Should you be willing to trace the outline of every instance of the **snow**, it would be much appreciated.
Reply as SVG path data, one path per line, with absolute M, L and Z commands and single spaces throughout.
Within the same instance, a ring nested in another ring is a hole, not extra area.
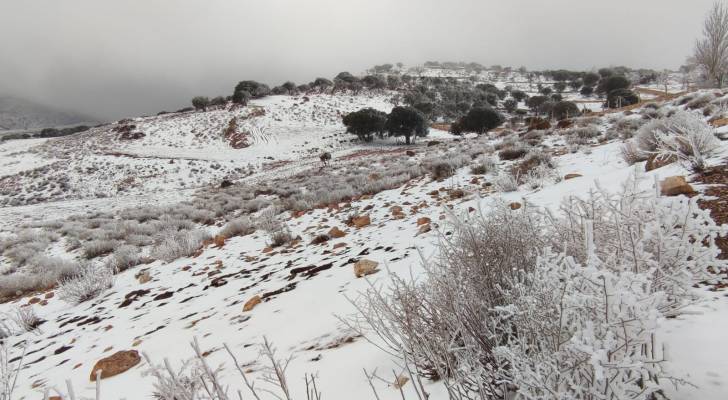
M 395 360 L 362 338 L 330 346 L 350 334 L 338 318 L 356 312 L 348 300 L 370 285 L 387 283 L 386 268 L 397 274 L 421 273 L 419 250 L 426 258 L 437 252 L 437 230 L 447 231 L 446 209 L 467 215 L 472 207 L 486 210 L 497 196 L 481 182 L 493 180 L 490 174 L 474 184 L 467 166 L 440 183 L 421 177 L 401 187 L 353 202 L 352 209 L 318 209 L 285 221 L 293 233 L 304 239 L 295 248 L 266 251 L 269 238 L 260 231 L 248 236 L 230 238 L 222 248 L 208 247 L 199 256 L 166 263 L 158 261 L 118 274 L 113 288 L 92 302 L 72 306 L 55 296 L 44 306 L 33 307 L 45 321 L 39 333 L 23 335 L 31 344 L 18 389 L 23 399 L 41 398 L 40 386 L 64 388 L 66 378 L 74 383 L 77 394 L 90 397 L 95 387 L 87 378 L 95 361 L 118 350 L 136 349 L 149 355 L 156 364 L 168 358 L 175 366 L 194 355 L 188 343 L 198 337 L 211 365 L 225 364 L 224 381 L 236 389 L 244 389 L 221 345 L 229 344 L 242 364 L 250 363 L 252 378 L 260 378 L 262 363 L 256 347 L 265 336 L 275 344 L 281 356 L 294 355 L 288 374 L 295 392 L 302 391 L 304 373 L 316 373 L 325 398 L 371 399 L 373 395 L 361 368 L 387 378 L 402 371 Z M 358 151 L 398 148 L 395 139 L 371 145 L 352 144 L 341 134 L 340 114 L 366 106 L 388 111 L 392 106 L 386 94 L 365 97 L 341 94 L 336 96 L 273 96 L 252 102 L 251 107 L 141 118 L 131 122 L 147 135 L 138 141 L 118 142 L 109 125 L 72 138 L 11 141 L 0 144 L 0 176 L 45 166 L 64 158 L 72 185 L 85 188 L 70 196 L 39 204 L 0 208 L 0 231 L 12 231 L 20 224 L 94 211 L 108 211 L 153 204 L 173 204 L 192 195 L 193 187 L 206 187 L 242 166 L 253 165 L 255 173 L 237 175 L 241 180 L 262 181 L 283 178 L 317 165 L 320 151 L 332 151 L 335 160 Z M 728 329 L 728 300 L 723 292 L 701 292 L 705 300 L 689 309 L 697 312 L 661 322 L 663 336 L 670 345 L 670 369 L 696 386 L 669 391 L 674 399 L 725 399 L 728 357 L 724 357 L 725 333 Z M 644 170 L 644 162 L 630 168 L 621 158 L 619 140 L 556 157 L 559 177 L 574 172 L 582 176 L 549 184 L 542 189 L 503 193 L 499 198 L 556 210 L 566 196 L 582 196 L 598 186 L 615 192 L 635 169 Z M 103 399 L 148 399 L 153 383 L 143 364 L 102 382 Z M 233 150 L 219 138 L 232 117 L 239 118 L 243 128 L 252 131 L 252 146 Z M 362 257 L 380 262 L 380 272 L 366 279 L 355 279 L 351 261 Z M 650 189 L 656 179 L 688 173 L 681 166 L 671 165 L 644 174 L 643 188 Z M 355 210 L 369 214 L 373 225 L 359 229 L 344 225 L 349 213 Z M 242 312 L 243 304 L 252 297 L 278 290 L 292 284 L 296 288 L 271 296 L 249 312 Z M 321 245 L 309 245 L 311 238 L 335 226 L 348 234 Z M 429 195 L 433 190 L 463 188 L 469 196 L 455 201 Z M 381 381 L 375 381 L 380 399 L 400 399 L 399 391 Z M 116 192 L 117 183 L 130 174 L 142 177 L 131 190 Z M 330 265 L 313 276 L 291 273 L 292 268 Z M 433 231 L 419 235 L 416 220 L 422 216 L 432 219 Z M 433 400 L 447 398 L 440 384 L 426 383 Z M 447 132 L 432 129 L 428 138 L 450 142 L 454 137 Z M 10 313 L 29 298 L 0 305 L 0 313 Z M 389 207 L 402 205 L 407 218 L 393 219 Z M 134 276 L 143 269 L 149 272 L 153 280 L 141 285 Z M 414 149 L 419 161 L 430 154 L 421 141 Z M 132 292 L 149 289 L 127 306 L 120 307 Z M 529 88 L 515 73 L 504 83 Z M 246 118 L 255 109 L 266 109 L 265 115 Z M 60 145 L 80 148 L 66 153 L 57 149 Z M 96 191 L 109 192 L 109 197 L 95 198 Z M 414 399 L 411 382 L 403 388 Z M 281 166 L 269 167 L 272 161 L 287 161 Z M 546 143 L 553 146 L 559 139 L 547 138 Z M 374 162 L 364 156 L 355 162 Z M 467 137 L 461 140 L 478 141 L 482 139 Z M 196 176 L 191 170 L 205 169 Z M 414 211 L 412 206 L 428 203 Z

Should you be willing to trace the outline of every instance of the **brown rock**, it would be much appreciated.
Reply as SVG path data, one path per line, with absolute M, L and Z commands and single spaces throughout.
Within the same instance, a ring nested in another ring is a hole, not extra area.
M 100 379 L 102 379 L 114 376 L 122 373 L 130 369 L 140 363 L 141 359 L 139 353 L 135 350 L 130 350 L 126 351 L 119 351 L 108 357 L 99 360 L 94 366 L 90 375 L 90 379 L 93 383 L 96 379 L 97 371 L 101 371 Z
M 352 219 L 352 223 L 355 227 L 360 228 L 367 226 L 371 224 L 371 220 L 368 214 L 364 216 L 362 216 L 356 217 Z
M 346 233 L 338 228 L 339 227 L 333 227 L 328 231 L 328 235 L 332 238 L 341 238 L 347 235 L 346 234 Z
M 714 126 L 715 127 L 721 127 L 727 125 L 728 125 L 728 118 L 722 118 L 718 119 L 714 119 L 710 121 L 710 124 Z
M 46 299 L 50 299 L 54 297 L 54 292 L 49 292 L 45 294 L 44 298 Z
M 464 197 L 465 194 L 463 190 L 461 189 L 454 189 L 449 192 L 450 199 L 458 199 Z
M 366 259 L 358 260 L 354 265 L 354 272 L 356 277 L 358 278 L 375 273 L 379 270 L 377 270 L 378 262 Z
M 137 276 L 138 281 L 140 284 L 144 284 L 152 280 L 150 273 L 147 271 L 141 271 Z
M 258 295 L 256 295 L 250 299 L 245 303 L 243 308 L 243 312 L 247 312 L 251 311 L 254 307 L 261 303 L 262 301 L 261 297 Z
M 694 191 L 690 184 L 688 184 L 683 176 L 673 176 L 667 178 L 660 182 L 661 194 L 665 196 L 673 196 L 683 194 L 690 194 L 694 193 Z
M 522 207 L 521 203 L 517 202 L 513 202 L 509 204 L 510 209 L 513 210 L 517 210 L 521 208 Z
M 431 231 L 431 226 L 428 222 L 427 224 L 422 225 L 419 227 L 418 234 L 423 234 Z
M 650 155 L 646 162 L 645 167 L 645 171 L 651 171 L 673 163 L 677 161 L 677 156 L 674 155 L 667 157 L 658 158 L 656 154 L 652 154 L 654 155 Z
M 406 153 L 407 156 L 411 157 L 415 156 L 415 152 L 411 150 L 407 150 Z
M 346 247 L 346 243 L 340 242 L 341 243 L 336 243 L 333 247 L 333 249 L 337 249 L 342 247 Z
M 582 175 L 577 173 L 569 173 L 564 176 L 564 180 L 574 179 L 575 178 L 582 177 Z
M 431 219 L 427 217 L 419 217 L 417 221 L 417 225 L 419 226 L 423 225 L 428 224 L 431 222 Z
M 28 304 L 35 304 L 40 302 L 41 300 L 41 299 L 37 297 L 32 297 L 34 298 L 29 299 Z

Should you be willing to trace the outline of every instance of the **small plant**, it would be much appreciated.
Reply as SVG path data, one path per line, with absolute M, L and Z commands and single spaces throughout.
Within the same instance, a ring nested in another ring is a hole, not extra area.
M 72 304 L 78 304 L 93 299 L 97 297 L 106 290 L 112 287 L 114 282 L 113 273 L 108 267 L 90 264 L 84 264 L 79 269 L 78 273 L 73 277 L 62 280 L 59 284 L 58 292 L 61 299 Z

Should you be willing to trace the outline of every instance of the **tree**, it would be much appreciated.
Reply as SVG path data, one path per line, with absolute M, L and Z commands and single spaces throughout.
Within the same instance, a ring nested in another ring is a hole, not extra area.
M 361 141 L 371 142 L 375 133 L 382 137 L 385 130 L 385 125 L 387 121 L 387 114 L 372 108 L 365 108 L 358 111 L 347 114 L 342 119 L 343 124 L 347 127 L 347 132 L 357 135 Z
M 384 128 L 393 136 L 404 136 L 407 144 L 411 144 L 411 137 L 424 137 L 430 132 L 424 116 L 418 111 L 411 107 L 394 107 L 388 117 Z
M 695 42 L 694 56 L 696 63 L 704 68 L 709 77 L 715 81 L 719 88 L 722 87 L 726 79 L 728 79 L 728 7 L 724 4 L 720 2 L 715 2 L 704 23 L 703 32 L 704 37 Z
M 518 105 L 518 101 L 512 98 L 511 99 L 507 99 L 503 102 L 503 106 L 508 113 L 513 113 L 516 109 Z
M 566 83 L 562 81 L 558 81 L 560 82 L 556 82 L 553 86 L 556 91 L 560 93 L 564 91 L 566 88 Z
M 527 95 L 524 91 L 520 90 L 513 90 L 511 93 L 511 95 L 515 100 L 519 102 L 524 101 L 527 97 Z
M 584 96 L 591 96 L 594 92 L 594 88 L 591 86 L 583 86 L 580 91 L 580 94 Z
M 248 91 L 244 90 L 236 90 L 233 95 L 232 97 L 232 101 L 237 104 L 240 104 L 244 106 L 248 104 L 249 100 L 253 97 L 251 95 Z
M 627 106 L 635 104 L 639 102 L 640 100 L 639 96 L 631 90 L 624 88 L 620 89 L 616 89 L 610 92 L 607 97 L 607 106 L 610 108 L 618 108 Z
M 543 87 L 539 89 L 539 92 L 545 96 L 549 96 L 553 91 L 552 88 L 548 87 Z
M 340 72 L 334 79 L 334 81 L 341 81 L 347 83 L 352 83 L 357 81 L 357 78 L 352 75 L 351 73 L 344 71 L 345 72 Z
M 193 106 L 196 110 L 201 110 L 199 109 L 205 110 L 210 105 L 210 101 L 208 97 L 202 96 L 197 96 L 193 98 L 191 102 Z
M 600 75 L 596 73 L 590 72 L 586 72 L 582 78 L 582 82 L 584 86 L 588 86 L 592 87 L 595 86 L 600 79 Z
M 212 106 L 218 106 L 225 105 L 226 103 L 226 99 L 220 96 L 214 97 L 216 98 L 211 99 L 209 105 Z
M 528 99 L 527 104 L 529 108 L 535 112 L 538 112 L 541 106 L 548 101 L 548 97 L 544 96 L 533 96 Z
M 613 75 L 608 77 L 601 80 L 597 88 L 597 93 L 609 93 L 612 91 L 619 89 L 628 89 L 631 85 L 631 81 L 625 77 L 620 75 Z
M 614 70 L 610 68 L 602 68 L 598 70 L 598 74 L 599 74 L 601 78 L 606 78 L 615 74 Z
M 281 85 L 289 94 L 292 94 L 296 92 L 296 89 L 297 87 L 295 83 L 291 81 L 287 81 Z
M 553 106 L 552 113 L 553 117 L 558 120 L 561 120 L 577 116 L 581 113 L 580 112 L 578 107 L 575 103 L 568 101 L 559 101 Z
M 235 88 L 233 96 L 235 97 L 235 93 L 245 91 L 254 99 L 261 98 L 267 96 L 270 92 L 270 88 L 265 84 L 250 80 L 246 80 L 238 83 Z
M 319 77 L 315 79 L 311 86 L 318 89 L 319 91 L 323 91 L 333 85 L 332 81 L 328 79 Z
M 452 125 L 451 130 L 454 133 L 458 134 L 464 132 L 474 132 L 480 134 L 482 134 L 492 129 L 497 127 L 505 121 L 504 117 L 499 113 L 491 108 L 487 107 L 474 107 L 467 114 Z

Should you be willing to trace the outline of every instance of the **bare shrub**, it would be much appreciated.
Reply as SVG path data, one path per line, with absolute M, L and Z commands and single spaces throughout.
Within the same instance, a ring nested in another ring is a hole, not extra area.
M 601 398 L 640 399 L 659 390 L 658 381 L 683 382 L 663 369 L 665 357 L 658 334 L 659 319 L 676 314 L 692 300 L 691 287 L 708 276 L 707 267 L 726 268 L 728 262 L 718 259 L 720 252 L 714 240 L 728 231 L 710 219 L 709 211 L 700 209 L 694 199 L 657 198 L 654 190 L 639 191 L 639 177 L 634 176 L 617 195 L 599 190 L 585 199 L 566 199 L 559 215 L 535 213 L 529 206 L 513 212 L 502 203 L 471 221 L 455 221 L 453 237 L 443 240 L 437 261 L 425 264 L 425 280 L 393 276 L 386 291 L 372 285 L 356 304 L 361 317 L 348 323 L 386 351 L 414 365 L 420 375 L 444 380 L 449 393 L 465 393 L 464 397 L 564 399 Z
M 191 256 L 202 247 L 204 241 L 211 238 L 210 234 L 204 230 L 196 230 L 192 231 L 186 231 L 176 232 L 166 236 L 156 245 L 151 249 L 150 256 L 156 259 L 162 260 L 166 262 L 170 262 L 179 258 Z
M 107 267 L 116 273 L 119 273 L 138 265 L 143 262 L 144 258 L 141 253 L 141 249 L 132 245 L 123 245 L 116 248 L 107 262 Z
M 493 185 L 495 189 L 501 192 L 510 192 L 517 191 L 519 187 L 519 181 L 520 177 L 512 173 L 506 172 L 501 172 L 496 175 L 493 181 Z
M 35 313 L 35 309 L 30 305 L 25 306 L 17 307 L 14 313 L 11 317 L 16 326 L 24 332 L 31 332 L 37 329 L 44 321 Z
M 82 251 L 85 258 L 90 259 L 111 253 L 114 249 L 120 245 L 120 242 L 115 240 L 101 239 L 97 239 L 82 244 Z
M 492 157 L 488 156 L 481 156 L 470 166 L 471 173 L 477 175 L 484 175 L 488 173 L 495 172 L 497 171 L 497 165 L 495 161 Z
M 620 151 L 622 158 L 628 165 L 632 165 L 638 162 L 646 161 L 648 158 L 648 154 L 641 151 L 635 143 L 635 142 L 630 140 L 626 142 L 621 146 Z
M 498 155 L 501 160 L 515 160 L 521 158 L 527 154 L 529 150 L 526 146 L 520 145 L 516 145 L 518 146 L 509 147 L 499 151 Z
M 227 238 L 238 236 L 244 236 L 253 233 L 255 229 L 249 217 L 243 216 L 230 221 L 220 230 L 219 234 Z
M 59 298 L 67 302 L 74 304 L 78 304 L 95 298 L 105 291 L 113 286 L 114 279 L 112 271 L 106 267 L 89 263 L 80 266 L 76 275 L 70 278 L 67 278 L 60 281 L 58 289 Z
M 713 155 L 719 146 L 719 142 L 715 135 L 715 130 L 698 115 L 693 113 L 680 111 L 663 121 L 663 127 L 654 132 L 654 137 L 656 148 L 653 152 L 658 159 L 667 159 L 674 157 L 694 171 L 699 171 L 705 168 L 705 158 Z
M 430 174 L 433 180 L 440 180 L 452 176 L 457 169 L 467 164 L 471 160 L 462 154 L 458 155 L 447 153 L 443 155 L 423 161 L 422 165 Z
M 715 96 L 711 93 L 702 93 L 699 94 L 691 100 L 686 103 L 686 107 L 693 110 L 702 108 L 708 105 L 711 101 L 715 100 Z

